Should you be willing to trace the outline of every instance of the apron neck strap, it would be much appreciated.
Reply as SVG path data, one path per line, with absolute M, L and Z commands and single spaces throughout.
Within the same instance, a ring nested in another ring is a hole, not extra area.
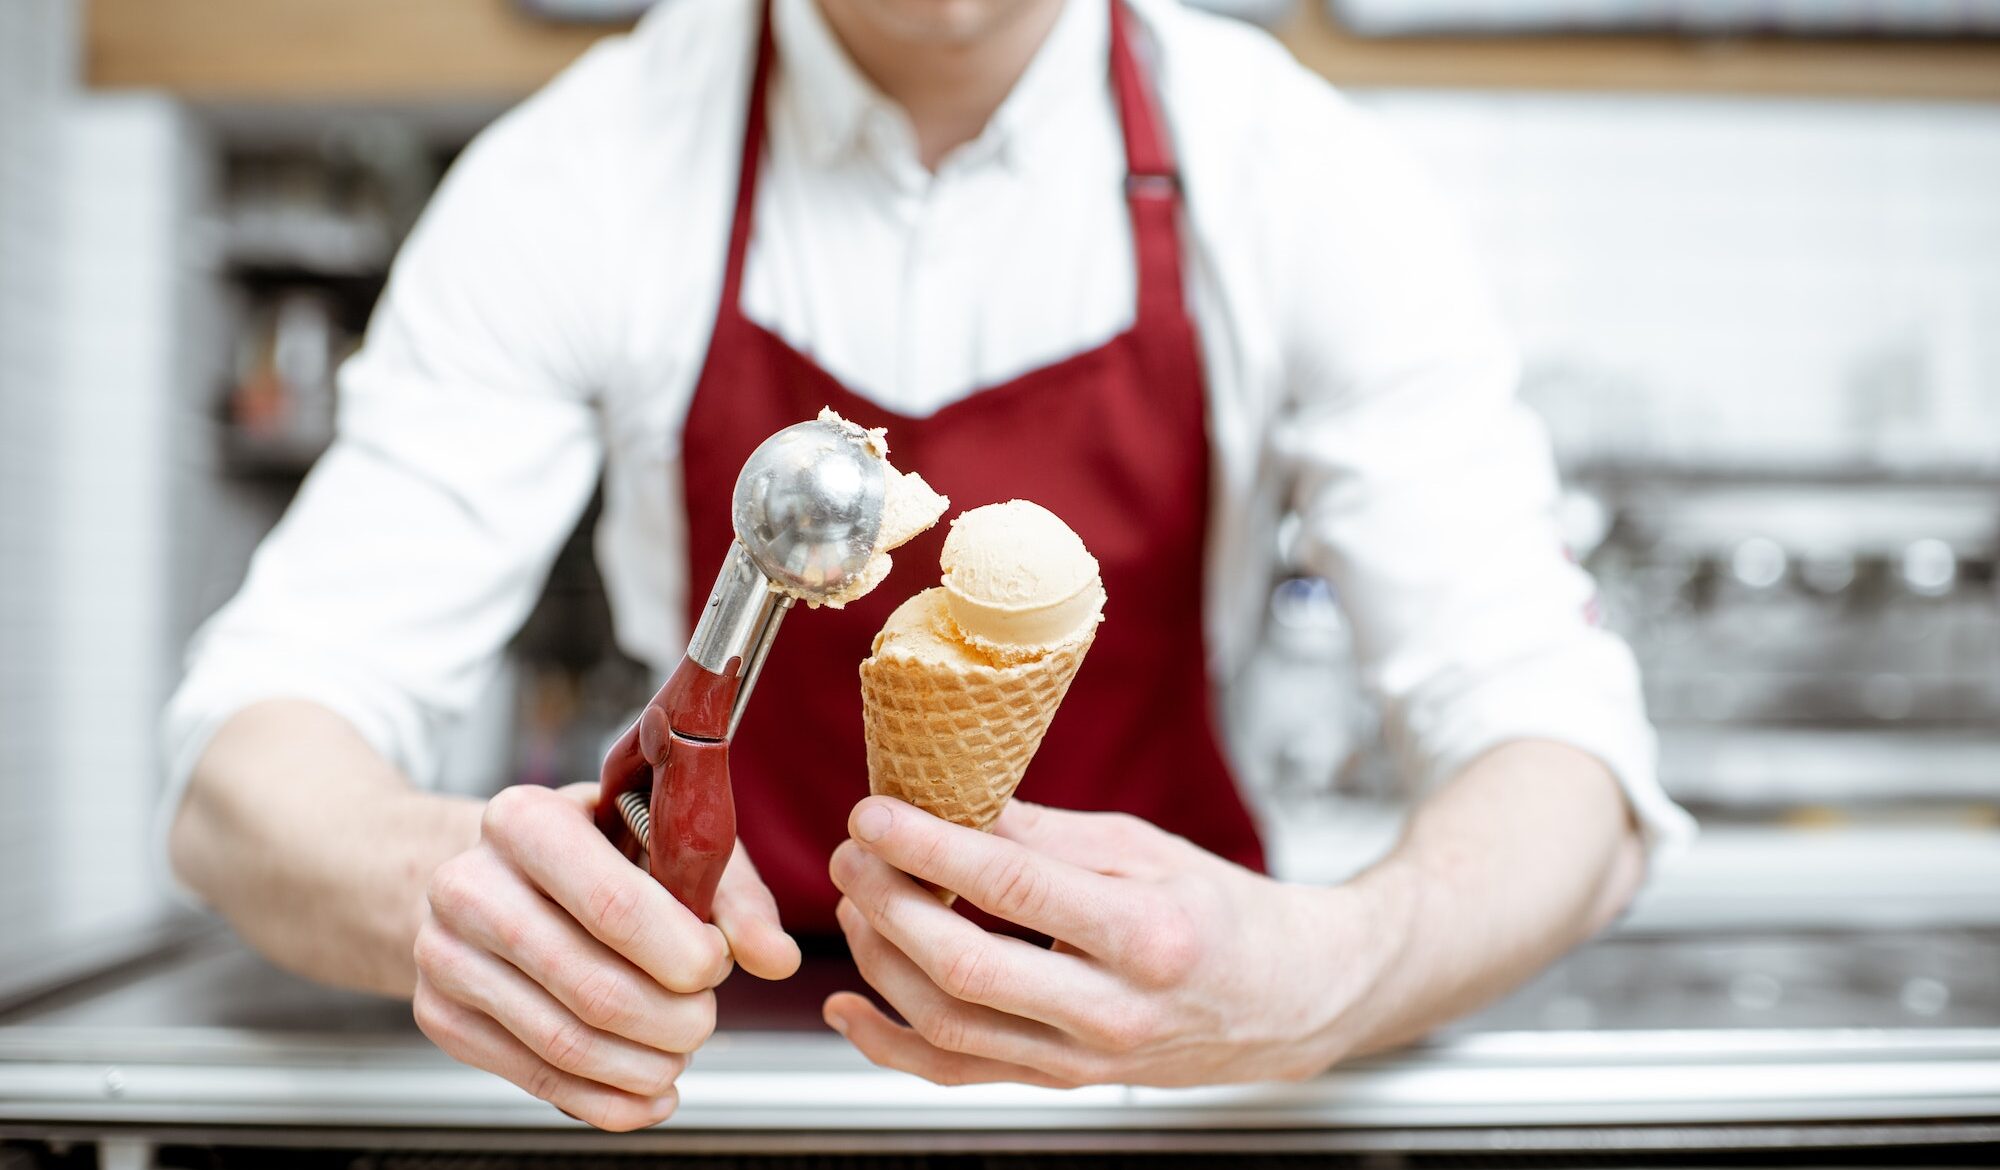
M 759 30 L 749 91 L 734 211 L 721 295 L 719 316 L 725 319 L 740 312 L 741 281 L 751 228 L 767 121 L 767 97 L 772 61 L 775 56 L 771 14 L 772 0 L 765 0 L 760 5 Z
M 1110 70 L 1115 99 L 1121 122 L 1126 153 L 1128 188 L 1148 188 L 1177 191 L 1179 181 L 1172 153 L 1165 134 L 1149 70 L 1143 68 L 1135 51 L 1131 16 L 1124 0 L 1110 0 Z

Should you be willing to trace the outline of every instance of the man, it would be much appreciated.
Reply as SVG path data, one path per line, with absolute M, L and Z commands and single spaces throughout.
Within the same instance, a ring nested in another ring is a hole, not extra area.
M 1585 619 L 1591 587 L 1558 548 L 1546 447 L 1512 398 L 1513 363 L 1494 318 L 1422 187 L 1364 119 L 1258 32 L 1150 0 L 672 0 L 480 137 L 406 246 L 364 350 L 344 371 L 340 437 L 198 645 L 169 715 L 171 859 L 179 876 L 279 964 L 334 983 L 412 997 L 418 1024 L 445 1049 L 607 1129 L 650 1125 L 673 1112 L 675 1077 L 714 1025 L 714 986 L 733 968 L 781 979 L 800 961 L 790 930 L 842 930 L 866 981 L 908 1024 L 854 992 L 829 998 L 824 1018 L 873 1061 L 941 1081 L 1196 1083 L 1297 1077 L 1405 1039 L 1508 988 L 1615 916 L 1643 877 L 1645 850 L 1688 829 L 1651 779 L 1650 742 L 1628 653 Z M 1027 783 L 1030 796 L 1088 813 L 1019 803 L 985 836 L 864 793 L 854 663 L 935 549 L 906 549 L 903 573 L 851 610 L 789 621 L 732 750 L 742 837 L 705 926 L 591 828 L 592 787 L 505 790 L 486 804 L 425 794 L 441 725 L 466 708 L 604 468 L 607 506 L 599 544 L 623 645 L 664 673 L 728 541 L 727 496 L 741 459 L 765 434 L 827 406 L 890 433 L 897 459 L 966 506 L 1025 495 L 1068 519 L 1103 563 L 1109 617 Z M 1429 794 L 1391 857 L 1345 886 L 1316 890 L 1273 882 L 1210 725 L 1210 683 L 1243 663 L 1270 574 L 1270 530 L 1282 507 L 1302 514 L 1305 554 L 1339 585 L 1409 775 Z M 915 878 L 1061 944 L 1045 950 L 946 910 Z

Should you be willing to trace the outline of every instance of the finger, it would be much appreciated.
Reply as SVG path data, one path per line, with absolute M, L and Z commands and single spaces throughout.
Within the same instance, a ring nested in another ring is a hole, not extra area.
M 632 864 L 605 839 L 573 796 L 525 785 L 503 790 L 488 802 L 481 833 L 534 883 L 595 937 L 629 959 L 668 989 L 688 994 L 718 985 L 731 967 L 728 946 L 720 931 L 700 921 L 643 869 Z
M 638 1096 L 567 1073 L 542 1060 L 496 1022 L 473 1009 L 449 999 L 420 977 L 413 1001 L 413 1013 L 420 1030 L 449 1055 L 463 1063 L 495 1073 L 573 1117 L 605 1130 L 628 1131 L 663 1122 L 678 1107 L 677 1091 L 671 1089 L 655 1097 Z
M 582 781 L 560 786 L 552 790 L 558 795 L 573 803 L 582 811 L 588 815 L 594 815 L 600 792 L 600 784 L 595 781 Z
M 803 958 L 798 944 L 782 927 L 776 902 L 739 840 L 723 875 L 714 900 L 714 921 L 727 940 L 736 962 L 752 975 L 767 980 L 785 979 L 796 972 Z
M 822 1012 L 828 1025 L 845 1036 L 868 1059 L 877 1066 L 904 1071 L 941 1085 L 1010 1082 L 1066 1089 L 1074 1085 L 1030 1068 L 968 1054 L 942 1051 L 908 1028 L 891 1022 L 874 1004 L 851 992 L 840 992 L 828 998 Z
M 503 960 L 453 938 L 447 931 L 435 931 L 418 941 L 428 960 L 423 967 L 427 981 L 448 999 L 473 1007 L 501 1025 L 545 1062 L 567 1073 L 646 1097 L 656 1097 L 670 1090 L 686 1063 L 684 1056 L 649 1048 L 589 1026 L 559 1003 L 552 995 Z
M 948 997 L 906 956 L 871 927 L 850 900 L 841 899 L 836 914 L 861 975 L 926 1042 L 941 1050 L 985 1057 L 1037 1069 L 1052 1074 L 1073 1072 L 1084 1056 L 1063 1034 L 1048 1026 Z
M 1008 802 L 991 829 L 995 835 L 1103 875 L 1155 878 L 1164 876 L 1171 844 L 1178 839 L 1137 817 L 1125 813 L 1072 811 L 1015 800 Z
M 916 965 L 942 991 L 952 998 L 1047 1024 L 1077 1036 L 1094 1034 L 1096 1021 L 1113 1014 L 1122 992 L 1110 975 L 1085 957 L 1048 951 L 1016 938 L 988 933 L 947 907 L 905 874 L 847 841 L 837 848 L 830 868 L 835 883 L 870 925 Z
M 957 893 L 991 914 L 1072 944 L 1092 954 L 1111 957 L 1129 919 L 1115 882 L 1079 866 L 1026 849 L 1022 844 L 947 822 L 893 798 L 870 796 L 856 805 L 849 818 L 849 833 L 862 848 L 900 870 Z
M 593 1027 L 662 1051 L 687 1052 L 702 1044 L 714 1027 L 714 999 L 710 991 L 686 995 L 670 991 L 648 974 L 600 942 L 528 884 L 525 878 L 494 858 L 482 867 L 455 860 L 440 868 L 431 886 L 431 911 L 440 931 L 503 960 L 550 993 L 578 1018 Z M 420 969 L 453 962 L 457 952 L 435 944 L 429 924 L 418 935 Z

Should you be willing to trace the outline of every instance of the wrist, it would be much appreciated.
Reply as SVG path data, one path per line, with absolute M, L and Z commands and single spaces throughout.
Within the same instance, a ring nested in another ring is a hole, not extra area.
M 1414 951 L 1422 885 L 1412 867 L 1392 857 L 1345 884 L 1332 887 L 1299 887 L 1308 905 L 1308 920 L 1300 935 L 1309 951 L 1304 969 L 1316 974 L 1301 983 L 1315 999 L 1308 1045 L 1317 1071 L 1349 1058 L 1391 1045 Z
M 364 930 L 377 957 L 366 990 L 407 998 L 414 986 L 415 970 L 412 946 L 428 910 L 428 889 L 437 866 L 479 843 L 483 801 L 405 789 L 389 795 L 371 813 L 383 847 L 374 854 L 374 873 L 366 880 L 366 900 L 371 909 Z

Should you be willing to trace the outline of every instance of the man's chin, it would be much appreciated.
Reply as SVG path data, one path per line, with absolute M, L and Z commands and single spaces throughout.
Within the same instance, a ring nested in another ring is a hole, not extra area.
M 1020 0 L 836 0 L 898 40 L 940 46 L 962 46 L 980 41 L 1013 18 L 1024 5 Z

